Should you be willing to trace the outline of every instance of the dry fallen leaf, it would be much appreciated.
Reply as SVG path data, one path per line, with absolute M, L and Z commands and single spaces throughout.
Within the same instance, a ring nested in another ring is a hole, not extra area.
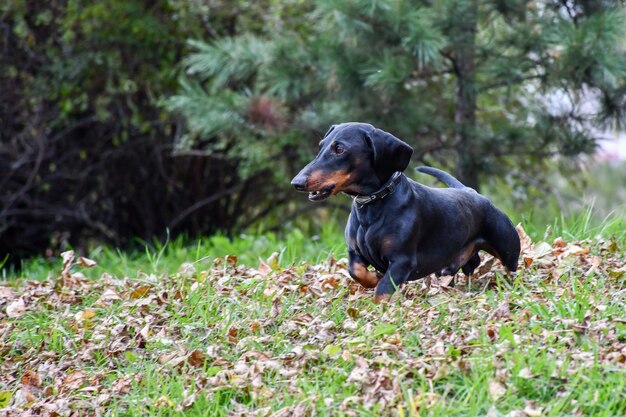
M 531 369 L 528 367 L 523 367 L 518 374 L 519 377 L 525 379 L 531 379 L 536 377 L 537 375 L 532 373 Z
M 77 265 L 88 268 L 94 267 L 97 265 L 96 261 L 90 259 L 85 257 L 79 257 L 77 261 L 76 262 Z
M 157 409 L 170 408 L 171 408 L 175 406 L 175 404 L 169 397 L 165 396 L 160 396 L 155 402 L 155 406 Z
M 187 360 L 187 361 L 190 365 L 198 368 L 202 368 L 203 367 L 206 360 L 206 356 L 205 353 L 200 350 L 194 350 L 189 356 Z
M 233 267 L 235 267 L 238 261 L 238 257 L 235 255 L 229 254 L 231 255 L 227 255 L 224 257 L 224 261 L 231 265 Z
M 533 258 L 529 257 L 523 257 L 524 267 L 525 269 L 529 269 L 532 264 L 533 264 L 534 260 Z
M 181 275 L 182 276 L 188 278 L 193 276 L 196 272 L 196 268 L 194 264 L 189 262 L 186 262 L 181 264 L 178 271 Z
M 139 334 L 144 340 L 148 340 L 150 328 L 150 324 L 148 323 L 140 330 Z
M 272 270 L 271 266 L 269 265 L 260 258 L 259 257 L 259 261 L 258 272 L 264 277 L 266 277 L 271 274 Z
M 619 278 L 626 274 L 626 265 L 621 266 L 623 267 L 616 268 L 612 268 L 608 270 L 609 277 L 610 276 L 614 278 Z
M 347 315 L 354 319 L 356 319 L 357 318 L 359 314 L 359 310 L 355 308 L 351 307 L 350 307 L 346 309 L 346 311 Z
M 176 411 L 180 412 L 189 408 L 195 403 L 197 397 L 197 393 L 194 393 L 190 395 L 185 395 L 184 399 L 183 400 L 180 404 L 176 406 Z
M 112 301 L 121 300 L 121 298 L 114 289 L 111 288 L 107 288 L 102 294 L 99 298 L 94 304 L 94 306 L 99 307 L 106 307 L 112 304 L 114 302 Z
M 355 361 L 355 365 L 350 374 L 347 381 L 357 383 L 357 384 L 366 382 L 370 379 L 369 373 L 370 369 L 367 360 L 360 356 L 354 357 Z
M 71 282 L 71 277 L 70 270 L 73 264 L 74 258 L 74 251 L 71 250 L 61 253 L 62 259 L 62 269 L 61 271 L 62 285 L 67 285 Z
M 542 416 L 542 414 L 543 408 L 538 406 L 536 402 L 537 401 L 526 401 L 526 405 L 523 411 L 528 417 L 538 417 Z
M 511 319 L 512 315 L 510 309 L 509 301 L 508 300 L 504 300 L 504 301 L 500 303 L 496 310 L 493 312 L 492 317 L 497 320 L 501 319 L 506 320 Z
M 239 330 L 239 329 L 235 327 L 230 327 L 228 330 L 228 339 L 230 343 L 236 344 L 238 341 L 237 334 L 238 336 Z
M 270 312 L 270 319 L 274 319 L 280 315 L 281 309 L 281 304 L 280 299 L 281 298 L 277 297 L 272 301 L 272 306 Z
M 521 254 L 525 253 L 530 250 L 532 246 L 532 242 L 530 238 L 526 233 L 521 224 L 516 225 L 516 230 L 520 239 L 521 249 Z
M 334 289 L 338 288 L 339 284 L 339 281 L 333 276 L 331 275 L 327 277 L 324 276 L 319 278 L 323 280 L 321 286 L 324 289 Z
M 76 321 L 81 321 L 90 319 L 96 316 L 96 312 L 94 310 L 90 309 L 86 309 L 83 311 L 79 311 L 74 317 Z
M 568 247 L 567 247 L 563 253 L 562 252 L 561 257 L 565 258 L 569 256 L 576 256 L 585 255 L 589 253 L 591 248 L 587 247 L 584 248 L 577 245 L 572 245 Z
M 114 393 L 119 394 L 124 394 L 128 393 L 131 389 L 132 385 L 132 377 L 128 375 L 125 375 L 120 378 L 116 379 L 111 388 Z
M 19 299 L 12 302 L 8 305 L 6 309 L 6 313 L 8 317 L 15 318 L 20 317 L 26 313 L 26 305 L 23 298 L 20 297 Z
M 77 389 L 83 385 L 87 378 L 87 373 L 82 370 L 76 370 L 66 376 L 63 380 L 63 387 L 65 391 L 69 390 L 73 390 Z
M 41 377 L 35 372 L 31 370 L 27 370 L 24 374 L 21 379 L 22 384 L 25 385 L 29 385 L 37 388 L 41 387 Z
M 12 300 L 18 297 L 18 294 L 13 288 L 4 286 L 0 286 L 0 302 L 4 302 Z
M 22 404 L 30 404 L 34 403 L 37 399 L 36 395 L 33 392 L 33 387 L 28 385 L 24 385 L 16 392 L 15 399 L 15 404 L 21 405 Z
M 489 383 L 489 393 L 493 401 L 496 401 L 502 396 L 506 393 L 507 389 L 503 384 L 498 381 L 492 379 Z
M 131 300 L 132 299 L 137 299 L 145 297 L 150 291 L 153 287 L 149 285 L 141 285 L 133 290 L 130 295 Z

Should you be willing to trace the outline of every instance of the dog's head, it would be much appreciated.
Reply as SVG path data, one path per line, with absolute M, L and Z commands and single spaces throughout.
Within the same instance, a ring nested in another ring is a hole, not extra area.
M 291 183 L 298 191 L 309 192 L 309 200 L 318 201 L 340 192 L 344 192 L 353 195 L 361 195 L 374 192 L 386 182 L 394 172 L 406 169 L 411 157 L 413 150 L 409 145 L 392 135 L 369 124 L 363 123 L 345 123 L 337 125 L 333 125 L 320 142 L 320 149 L 318 155 L 295 176 Z

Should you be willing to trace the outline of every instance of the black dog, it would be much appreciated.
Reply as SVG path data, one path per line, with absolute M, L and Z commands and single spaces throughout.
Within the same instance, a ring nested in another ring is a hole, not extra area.
M 298 191 L 309 192 L 309 199 L 316 202 L 343 191 L 354 198 L 345 234 L 348 245 L 350 275 L 366 288 L 376 287 L 376 302 L 388 297 L 402 284 L 432 274 L 455 274 L 460 267 L 465 274 L 471 274 L 480 262 L 478 251 L 484 250 L 498 258 L 509 271 L 516 271 L 520 249 L 519 237 L 510 219 L 487 199 L 448 174 L 435 168 L 423 167 L 418 170 L 434 176 L 451 188 L 431 188 L 415 182 L 402 174 L 410 160 L 413 150 L 409 145 L 392 135 L 365 123 L 346 123 L 332 126 L 320 143 L 320 150 L 316 158 L 301 170 L 291 183 Z M 382 274 L 369 270 L 370 265 Z

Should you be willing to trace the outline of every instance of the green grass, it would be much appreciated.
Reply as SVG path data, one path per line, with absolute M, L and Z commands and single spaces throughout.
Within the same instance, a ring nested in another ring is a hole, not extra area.
M 285 233 L 262 233 L 242 234 L 233 238 L 229 238 L 223 235 L 216 235 L 191 241 L 183 236 L 163 242 L 141 242 L 142 250 L 132 250 L 124 251 L 106 246 L 98 246 L 85 255 L 98 260 L 98 264 L 94 271 L 95 275 L 106 272 L 117 277 L 133 276 L 139 271 L 151 274 L 165 274 L 176 272 L 182 263 L 192 262 L 198 267 L 210 265 L 215 258 L 233 255 L 238 258 L 239 263 L 257 266 L 259 259 L 266 259 L 274 252 L 279 254 L 278 261 L 282 264 L 288 264 L 304 260 L 315 263 L 327 260 L 330 255 L 345 256 L 346 252 L 342 226 L 335 219 L 322 226 L 317 234 L 307 235 L 299 229 L 295 228 Z M 0 262 L 0 276 L 8 280 L 26 276 L 30 279 L 42 279 L 57 272 L 59 257 L 49 259 L 35 258 L 24 262 L 20 270 L 2 268 L 4 262 Z
M 523 255 L 534 262 L 510 281 L 499 266 L 452 289 L 411 283 L 387 305 L 374 305 L 371 291 L 362 291 L 345 274 L 342 228 L 329 226 L 314 240 L 296 229 L 285 235 L 242 236 L 232 240 L 217 236 L 188 244 L 182 239 L 146 246 L 147 250 L 128 254 L 102 247 L 89 254 L 99 265 L 91 269 L 73 268 L 74 276 L 61 286 L 60 264 L 36 259 L 4 284 L 18 293 L 0 301 L 0 398 L 10 392 L 8 415 L 30 408 L 35 415 L 52 406 L 59 415 L 96 413 L 124 416 L 334 415 L 339 416 L 480 416 L 531 415 L 554 416 L 624 416 L 626 409 L 626 273 L 624 221 L 616 217 L 597 224 L 589 213 L 575 218 L 558 219 L 537 238 L 550 243 L 558 236 L 591 252 L 563 257 L 556 246 L 541 257 L 530 250 Z M 22 296 L 27 310 L 18 317 L 7 317 L 9 307 Z M 36 386 L 23 382 L 30 370 L 42 379 Z M 259 271 L 259 257 L 273 269 Z M 236 267 L 224 257 L 238 255 Z M 267 260 L 274 251 L 280 254 L 276 260 Z M 182 264 L 192 264 L 194 269 L 181 269 Z

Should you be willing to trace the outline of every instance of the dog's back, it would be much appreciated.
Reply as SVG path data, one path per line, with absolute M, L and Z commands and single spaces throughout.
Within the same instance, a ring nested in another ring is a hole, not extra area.
M 435 168 L 429 167 L 418 167 L 417 171 L 433 176 L 454 190 L 447 191 L 455 194 L 458 202 L 456 203 L 474 204 L 476 208 L 481 207 L 483 221 L 481 226 L 483 238 L 488 242 L 489 252 L 498 257 L 506 268 L 511 271 L 515 271 L 517 268 L 520 249 L 519 237 L 513 224 L 506 214 L 496 207 L 486 198 L 471 188 L 466 186 L 450 174 Z M 440 199 L 437 203 L 439 211 L 447 206 Z M 435 193 L 432 195 L 441 195 L 444 189 L 431 189 Z M 464 193 L 458 194 L 457 190 L 470 191 L 469 195 Z M 446 213 L 451 214 L 455 210 L 451 210 Z

